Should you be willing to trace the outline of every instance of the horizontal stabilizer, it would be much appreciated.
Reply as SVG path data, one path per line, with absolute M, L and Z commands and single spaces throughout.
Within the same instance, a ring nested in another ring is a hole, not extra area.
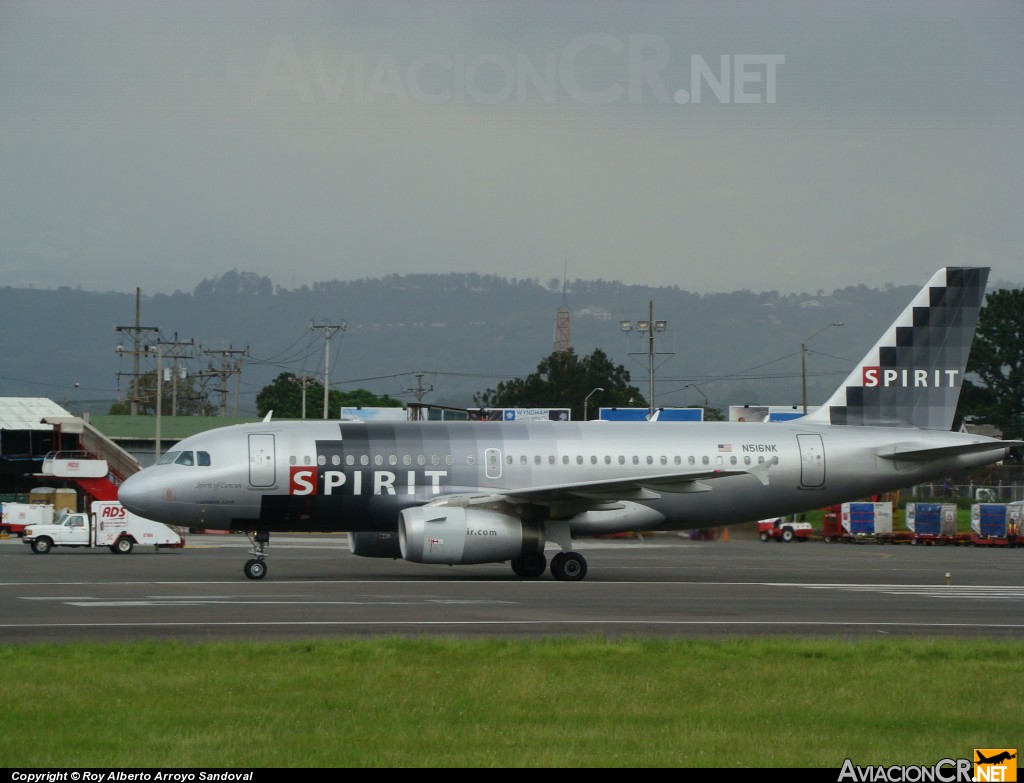
M 1007 441 L 993 440 L 989 441 L 943 446 L 930 446 L 918 443 L 898 444 L 894 447 L 889 447 L 878 452 L 879 457 L 892 460 L 925 461 L 953 457 L 964 454 L 972 454 L 1011 448 L 1017 446 L 1024 445 L 1024 441 Z

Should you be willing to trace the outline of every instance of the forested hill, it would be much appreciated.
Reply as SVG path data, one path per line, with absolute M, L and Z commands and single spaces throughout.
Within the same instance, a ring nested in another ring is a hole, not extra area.
M 424 402 L 469 406 L 473 395 L 507 378 L 528 375 L 555 347 L 557 311 L 564 306 L 570 312 L 570 347 L 581 357 L 599 348 L 629 371 L 636 386 L 647 393 L 650 344 L 634 333 L 627 340 L 619 321 L 647 319 L 650 307 L 656 320 L 667 320 L 666 332 L 657 334 L 653 352 L 659 405 L 702 404 L 701 393 L 686 384 L 697 384 L 712 406 L 747 403 L 799 404 L 801 400 L 800 344 L 810 337 L 807 365 L 809 402 L 818 404 L 837 385 L 915 294 L 918 286 L 871 288 L 860 286 L 802 294 L 745 291 L 699 295 L 674 286 L 653 288 L 600 280 L 541 281 L 472 274 L 413 275 L 321 283 L 296 289 L 276 288 L 268 278 L 234 271 L 199 283 L 191 293 L 140 295 L 138 325 L 160 329 L 164 358 L 172 353 L 166 343 L 194 341 L 193 358 L 180 363 L 192 373 L 211 372 L 241 361 L 241 376 L 228 379 L 229 411 L 240 415 L 254 415 L 256 392 L 283 371 L 323 375 L 326 331 L 312 325 L 345 325 L 330 340 L 330 383 L 342 389 L 362 388 L 414 402 L 418 386 Z M 48 290 L 3 288 L 0 294 L 4 325 L 0 338 L 0 396 L 46 396 L 73 409 L 105 413 L 113 401 L 125 398 L 131 373 L 136 306 L 135 294 L 90 292 L 66 287 Z M 158 334 L 145 330 L 140 336 L 143 344 L 154 344 Z M 142 358 L 140 372 L 155 368 L 155 358 Z M 208 392 L 220 383 L 207 375 Z

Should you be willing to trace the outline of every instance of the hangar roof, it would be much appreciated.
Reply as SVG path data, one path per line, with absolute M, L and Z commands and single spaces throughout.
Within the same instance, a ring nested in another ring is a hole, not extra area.
M 53 430 L 52 424 L 42 422 L 45 417 L 69 417 L 71 414 L 58 404 L 47 398 L 23 397 L 0 397 L 0 430 L 7 431 L 42 430 Z

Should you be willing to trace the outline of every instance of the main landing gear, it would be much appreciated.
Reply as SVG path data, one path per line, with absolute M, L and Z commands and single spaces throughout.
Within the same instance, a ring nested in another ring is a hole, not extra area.
M 269 531 L 258 531 L 254 533 L 247 533 L 248 538 L 253 545 L 253 549 L 250 552 L 254 557 L 246 562 L 244 568 L 245 575 L 250 579 L 256 580 L 263 579 L 266 574 L 267 567 L 264 561 L 268 555 L 267 551 L 270 536 Z
M 585 558 L 577 552 L 566 552 L 562 551 L 553 556 L 550 563 L 551 576 L 558 581 L 580 581 L 585 578 L 587 571 L 587 564 Z M 547 567 L 547 560 L 544 554 L 534 554 L 511 559 L 511 567 L 517 577 L 532 579 L 542 576 Z

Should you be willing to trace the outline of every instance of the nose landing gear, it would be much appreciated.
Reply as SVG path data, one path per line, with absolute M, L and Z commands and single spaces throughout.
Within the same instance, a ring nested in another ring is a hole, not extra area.
M 269 544 L 270 531 L 257 531 L 253 533 L 246 533 L 253 547 L 249 554 L 255 556 L 246 562 L 243 570 L 246 576 L 250 579 L 256 580 L 263 579 L 266 574 L 267 568 L 264 562 L 268 555 L 267 549 Z

